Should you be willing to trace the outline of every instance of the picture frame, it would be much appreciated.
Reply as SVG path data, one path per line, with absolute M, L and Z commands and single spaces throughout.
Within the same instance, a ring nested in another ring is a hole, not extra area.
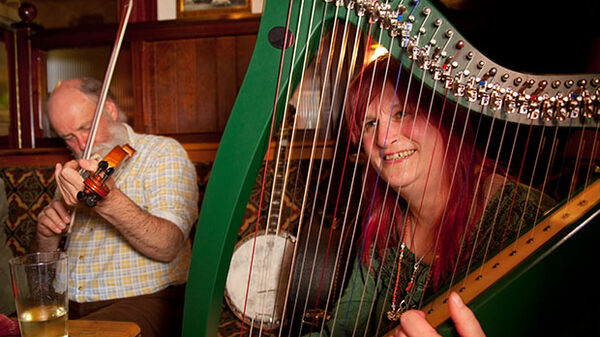
M 177 18 L 215 18 L 238 17 L 251 14 L 251 0 L 177 0 Z

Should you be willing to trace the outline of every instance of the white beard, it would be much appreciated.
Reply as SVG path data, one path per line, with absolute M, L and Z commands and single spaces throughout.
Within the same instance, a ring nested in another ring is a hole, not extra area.
M 117 123 L 109 127 L 110 140 L 106 142 L 99 144 L 93 146 L 91 153 L 90 159 L 98 160 L 98 161 L 105 157 L 115 146 L 120 146 L 129 142 L 128 132 L 124 126 L 120 123 Z M 83 154 L 82 153 L 74 156 L 79 160 Z

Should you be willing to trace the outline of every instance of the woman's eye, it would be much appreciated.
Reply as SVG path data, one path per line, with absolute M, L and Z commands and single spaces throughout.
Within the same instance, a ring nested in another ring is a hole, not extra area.
M 405 116 L 405 115 L 404 111 L 400 110 L 397 110 L 394 114 L 394 116 L 398 117 L 396 118 L 401 118 Z
M 375 127 L 377 124 L 377 120 L 370 120 L 365 122 L 365 128 L 367 128 L 367 129 Z

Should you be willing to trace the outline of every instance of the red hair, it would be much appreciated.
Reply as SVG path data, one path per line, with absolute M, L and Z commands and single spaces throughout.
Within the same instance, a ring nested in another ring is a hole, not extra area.
M 434 98 L 432 107 L 429 109 L 431 90 L 420 94 L 420 81 L 415 79 L 409 84 L 410 74 L 392 59 L 383 58 L 369 64 L 355 78 L 350 85 L 345 115 L 353 139 L 357 141 L 360 136 L 364 116 L 370 103 L 377 104 L 386 84 L 394 87 L 401 106 L 406 102 L 406 110 L 428 118 L 429 127 L 437 129 L 442 137 L 431 138 L 443 152 L 447 150 L 442 178 L 450 190 L 445 211 L 434 235 L 434 240 L 439 239 L 434 253 L 437 257 L 432 266 L 432 279 L 435 286 L 446 275 L 451 273 L 456 264 L 466 261 L 466 254 L 456 262 L 464 232 L 471 233 L 474 225 L 482 213 L 484 205 L 477 203 L 474 214 L 469 214 L 476 194 L 475 190 L 479 169 L 484 169 L 483 178 L 489 173 L 491 165 L 486 162 L 482 163 L 483 157 L 475 144 L 475 139 L 472 132 L 476 127 L 477 117 L 468 118 L 469 113 L 439 97 Z M 379 180 L 376 170 L 368 166 L 366 174 L 366 184 L 363 194 L 365 209 L 362 223 L 363 228 L 360 244 L 363 248 L 361 260 L 368 263 L 370 249 L 373 244 L 381 257 L 389 245 L 399 244 L 402 235 L 397 229 L 402 228 L 407 209 L 407 203 L 390 190 L 385 198 L 387 183 Z M 392 242 L 387 244 L 388 233 L 391 233 Z M 422 101 L 417 105 L 419 94 Z M 467 247 L 470 239 L 467 235 Z

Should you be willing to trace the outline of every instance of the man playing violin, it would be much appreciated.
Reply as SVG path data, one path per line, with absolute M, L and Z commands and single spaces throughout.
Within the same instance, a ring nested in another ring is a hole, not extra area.
M 182 146 L 176 141 L 169 138 L 135 133 L 130 126 L 124 123 L 124 116 L 111 96 L 107 98 L 97 130 L 92 154 L 101 159 L 116 145 L 128 144 L 137 151 L 132 158 L 122 164 L 106 182 L 109 193 L 91 209 L 77 200 L 77 193 L 83 189 L 84 178 L 78 172 L 80 168 L 92 172 L 96 170 L 99 161 L 80 159 L 87 143 L 102 85 L 95 79 L 83 78 L 66 80 L 59 84 L 48 99 L 47 115 L 53 130 L 61 137 L 77 159 L 64 164 L 56 163 L 55 176 L 58 189 L 57 197 L 38 214 L 36 248 L 40 251 L 52 251 L 58 249 L 62 234 L 70 232 L 66 251 L 69 256 L 69 297 L 70 319 L 78 319 L 134 321 L 141 327 L 143 336 L 180 335 L 184 293 L 191 254 L 189 233 L 197 217 L 198 193 L 195 169 Z M 71 220 L 71 213 L 75 211 L 75 217 Z

